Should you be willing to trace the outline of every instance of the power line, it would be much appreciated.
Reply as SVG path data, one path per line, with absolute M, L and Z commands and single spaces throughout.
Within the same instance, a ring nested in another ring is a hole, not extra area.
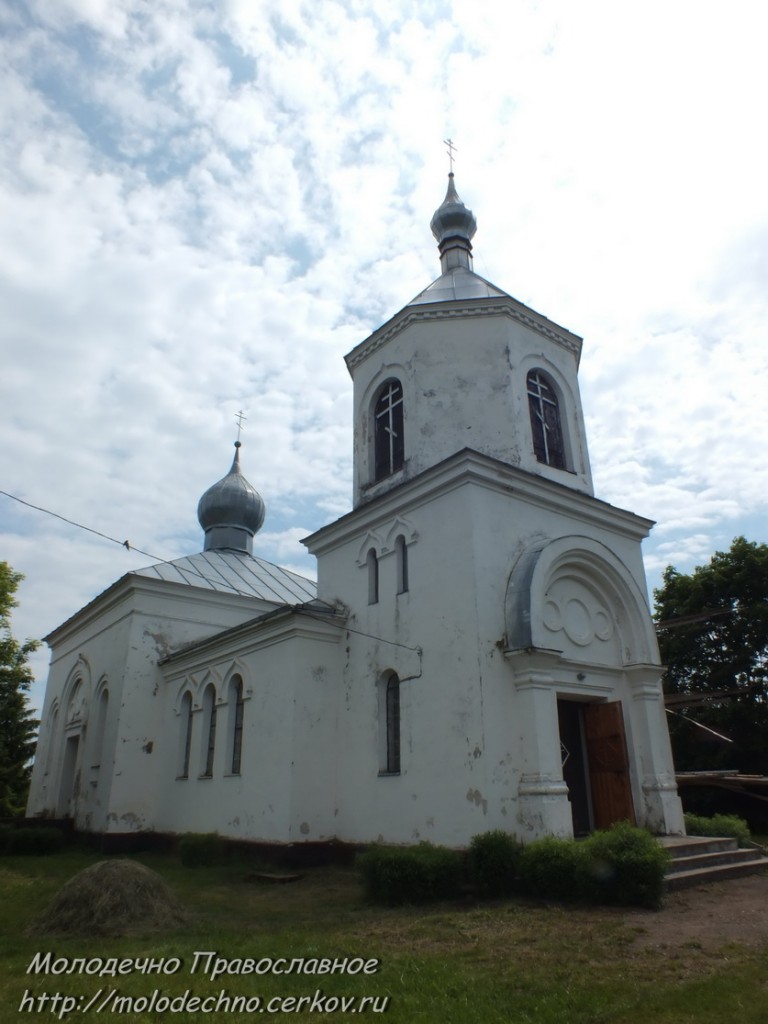
M 35 505 L 8 492 L 0 490 L 1 494 L 30 508 L 51 516 L 79 529 L 81 529 L 124 547 L 129 551 L 133 550 L 147 557 L 163 562 L 168 561 L 152 554 L 132 546 L 128 540 L 121 541 L 92 528 L 84 525 L 45 508 Z
M 43 507 L 35 505 L 8 492 L 0 490 L 1 494 L 35 510 L 51 516 L 72 526 L 90 533 L 123 547 L 128 551 L 134 551 L 158 563 L 166 565 L 173 565 L 174 561 L 157 556 L 134 546 L 127 540 L 121 541 L 102 532 L 75 521 Z M 243 596 L 250 596 L 236 586 L 223 578 L 215 580 L 210 578 L 191 566 L 185 566 L 183 571 L 199 578 L 215 588 L 228 589 Z

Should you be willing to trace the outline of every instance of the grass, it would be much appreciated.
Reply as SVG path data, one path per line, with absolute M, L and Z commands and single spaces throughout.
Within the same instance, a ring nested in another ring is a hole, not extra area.
M 243 881 L 249 869 L 241 864 L 185 869 L 172 857 L 147 855 L 136 859 L 161 874 L 194 916 L 191 926 L 161 935 L 148 933 L 113 939 L 73 938 L 44 940 L 25 937 L 24 930 L 68 878 L 97 859 L 93 854 L 69 850 L 46 858 L 3 858 L 0 862 L 0 1022 L 57 1017 L 49 1013 L 19 1014 L 22 995 L 59 992 L 88 999 L 100 989 L 117 988 L 125 995 L 146 996 L 155 988 L 176 997 L 188 990 L 201 997 L 228 993 L 263 997 L 312 994 L 390 997 L 385 1019 L 406 1024 L 641 1024 L 718 1024 L 732 1020 L 752 1024 L 766 1020 L 765 951 L 735 946 L 709 952 L 691 943 L 681 949 L 645 947 L 635 941 L 642 926 L 627 927 L 622 911 L 605 908 L 569 908 L 511 901 L 478 904 L 469 899 L 423 908 L 380 909 L 365 905 L 354 870 L 334 866 L 307 871 L 300 881 L 284 885 Z M 224 975 L 213 982 L 203 974 L 189 975 L 194 950 L 211 950 L 228 959 L 271 957 L 376 957 L 382 963 L 376 975 Z M 56 957 L 181 957 L 185 966 L 174 976 L 132 974 L 111 979 L 79 975 L 26 975 L 33 954 L 51 949 Z M 346 1013 L 120 1013 L 122 1021 L 200 1021 L 343 1020 Z

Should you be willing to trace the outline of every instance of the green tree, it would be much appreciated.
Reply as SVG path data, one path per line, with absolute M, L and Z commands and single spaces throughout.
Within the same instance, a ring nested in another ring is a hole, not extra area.
M 0 817 L 23 815 L 25 808 L 31 772 L 31 761 L 35 748 L 35 736 L 38 723 L 28 705 L 28 693 L 33 677 L 27 658 L 38 647 L 38 641 L 29 640 L 21 644 L 11 635 L 10 616 L 12 608 L 16 606 L 15 594 L 23 576 L 12 569 L 7 562 L 0 562 Z
M 728 552 L 716 552 L 707 564 L 686 575 L 669 566 L 664 572 L 662 587 L 655 591 L 655 610 L 662 661 L 666 664 L 665 689 L 666 693 L 709 697 L 705 702 L 687 707 L 671 704 L 670 731 L 677 770 L 696 770 L 734 768 L 743 773 L 768 774 L 768 544 L 755 544 L 737 536 Z M 694 721 L 730 738 L 733 742 L 723 742 L 694 725 Z

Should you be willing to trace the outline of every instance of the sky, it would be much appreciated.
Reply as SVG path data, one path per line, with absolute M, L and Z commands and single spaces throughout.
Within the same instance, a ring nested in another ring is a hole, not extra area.
M 439 275 L 439 260 L 428 222 L 446 193 L 447 137 L 456 144 L 456 188 L 478 220 L 474 270 L 519 300 L 584 338 L 580 378 L 596 495 L 657 522 L 643 550 L 651 590 L 668 563 L 688 572 L 738 536 L 768 542 L 768 461 L 765 447 L 768 307 L 767 7 L 759 0 L 623 0 L 51 0 L 0 0 L 0 517 L 0 558 L 25 574 L 12 624 L 18 639 L 44 636 L 127 571 L 203 548 L 195 511 L 202 492 L 229 470 L 240 409 L 244 412 L 242 470 L 267 503 L 267 519 L 254 553 L 309 576 L 315 569 L 299 540 L 351 508 L 351 383 L 342 357 Z M 49 652 L 34 655 L 33 705 L 41 705 Z

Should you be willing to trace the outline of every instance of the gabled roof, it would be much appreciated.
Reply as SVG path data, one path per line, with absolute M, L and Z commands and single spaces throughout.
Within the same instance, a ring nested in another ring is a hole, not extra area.
M 211 550 L 132 571 L 131 575 L 140 576 L 222 592 L 234 593 L 282 604 L 302 603 L 314 599 L 316 595 L 316 583 L 260 558 L 236 551 L 222 550 Z

